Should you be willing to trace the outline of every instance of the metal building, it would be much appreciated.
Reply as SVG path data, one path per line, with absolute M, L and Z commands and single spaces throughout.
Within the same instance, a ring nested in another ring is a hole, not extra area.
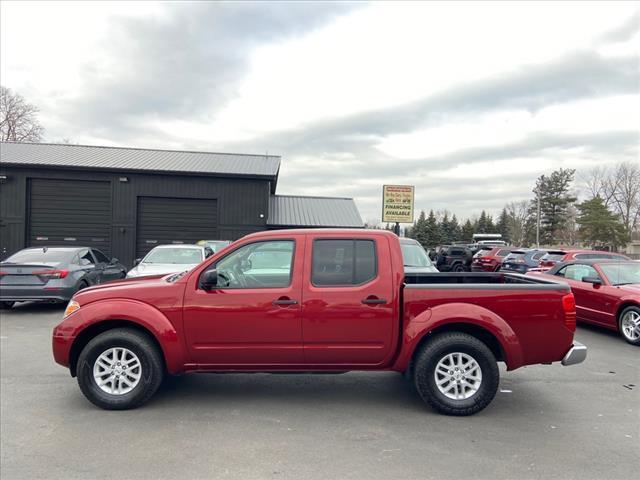
M 234 240 L 249 233 L 270 228 L 303 227 L 362 227 L 363 223 L 352 199 L 284 196 L 275 195 L 280 165 L 279 156 L 231 154 L 70 145 L 1 142 L 0 147 L 0 259 L 26 246 L 55 245 L 84 245 L 98 248 L 128 265 L 157 245 L 171 243 L 191 243 L 203 239 L 219 239 Z

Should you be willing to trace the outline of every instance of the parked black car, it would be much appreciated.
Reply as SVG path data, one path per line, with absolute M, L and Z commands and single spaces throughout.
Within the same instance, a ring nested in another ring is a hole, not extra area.
M 34 247 L 19 251 L 0 263 L 0 302 L 4 308 L 11 308 L 15 302 L 26 301 L 66 302 L 80 289 L 112 280 L 123 279 L 126 275 L 127 269 L 115 258 L 110 259 L 99 250 L 87 247 Z
M 436 259 L 436 268 L 442 272 L 457 272 L 470 271 L 470 267 L 473 254 L 472 250 L 466 246 L 460 245 L 446 245 L 440 247 L 437 252 Z

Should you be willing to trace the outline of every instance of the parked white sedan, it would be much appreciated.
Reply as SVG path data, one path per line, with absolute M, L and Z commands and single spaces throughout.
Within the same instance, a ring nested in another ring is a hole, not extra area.
M 170 245 L 161 245 L 154 248 L 141 260 L 136 262 L 136 266 L 127 273 L 127 278 L 178 273 L 192 269 L 214 252 L 207 246 L 176 244 Z

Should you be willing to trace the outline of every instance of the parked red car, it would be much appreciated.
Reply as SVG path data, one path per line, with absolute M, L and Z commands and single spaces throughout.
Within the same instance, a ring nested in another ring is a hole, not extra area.
M 489 250 L 480 250 L 474 257 L 472 261 L 471 268 L 471 272 L 493 272 L 498 271 L 505 257 L 510 253 L 518 248 L 512 247 L 501 247 L 493 247 Z
M 588 260 L 592 259 L 615 260 L 623 260 L 627 261 L 632 259 L 622 254 L 604 251 L 586 250 L 549 250 L 540 260 L 539 265 L 539 269 L 543 271 L 551 268 L 558 263 L 563 263 L 575 260 Z
M 570 285 L 576 301 L 577 319 L 583 322 L 595 324 L 609 329 L 618 331 L 625 340 L 634 345 L 640 345 L 640 262 L 626 261 L 588 259 L 586 260 L 577 260 L 556 266 L 544 274 L 537 274 L 548 278 L 563 280 Z
M 53 331 L 54 361 L 69 368 L 72 376 L 77 376 L 81 391 L 91 402 L 105 409 L 133 408 L 146 402 L 158 388 L 164 375 L 191 372 L 342 372 L 352 370 L 387 370 L 404 372 L 414 383 L 421 398 L 441 413 L 466 416 L 484 409 L 492 400 L 500 383 L 497 361 L 504 361 L 509 371 L 526 365 L 561 361 L 566 366 L 584 361 L 587 348 L 573 341 L 575 326 L 575 302 L 568 286 L 561 282 L 509 274 L 405 273 L 399 239 L 390 232 L 371 230 L 274 230 L 246 236 L 186 273 L 138 278 L 83 290 L 70 301 L 63 321 Z

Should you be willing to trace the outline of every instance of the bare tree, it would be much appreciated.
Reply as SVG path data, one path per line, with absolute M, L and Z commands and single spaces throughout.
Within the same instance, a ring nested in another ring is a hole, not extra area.
M 513 245 L 524 245 L 526 240 L 526 229 L 529 212 L 529 202 L 525 200 L 509 203 L 505 206 L 507 213 L 507 221 L 509 233 L 509 237 Z
M 606 207 L 618 215 L 628 232 L 632 233 L 640 228 L 640 166 L 634 163 L 624 162 L 609 168 L 600 166 L 592 169 L 583 180 L 584 186 L 590 198 L 600 197 Z
M 617 164 L 613 172 L 616 187 L 612 197 L 612 205 L 614 212 L 618 214 L 628 233 L 636 231 L 640 226 L 640 165 L 628 162 Z
M 0 141 L 29 142 L 40 142 L 44 130 L 37 119 L 38 107 L 28 103 L 22 96 L 3 86 L 0 86 Z

